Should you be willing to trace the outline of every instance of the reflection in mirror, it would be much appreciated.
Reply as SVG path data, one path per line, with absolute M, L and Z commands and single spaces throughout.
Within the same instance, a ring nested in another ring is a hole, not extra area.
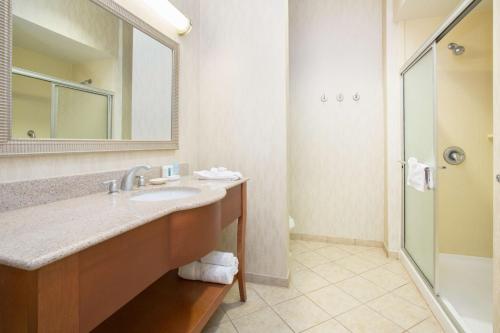
M 172 137 L 173 50 L 88 0 L 13 0 L 12 103 L 12 139 L 100 139 L 170 141 Z

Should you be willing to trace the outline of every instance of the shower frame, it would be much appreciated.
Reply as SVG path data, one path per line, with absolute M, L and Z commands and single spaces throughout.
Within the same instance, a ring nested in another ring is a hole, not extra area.
M 107 99 L 107 131 L 106 135 L 108 140 L 112 138 L 112 123 L 113 103 L 114 93 L 110 91 L 74 82 L 60 79 L 52 76 L 17 67 L 12 67 L 12 74 L 23 76 L 29 78 L 47 82 L 51 84 L 51 113 L 50 136 L 53 140 L 57 135 L 57 118 L 59 106 L 58 100 L 59 96 L 59 92 L 58 88 L 64 88 L 91 94 L 102 96 Z
M 437 158 L 437 144 L 438 140 L 437 119 L 437 52 L 436 44 L 483 0 L 464 0 L 445 21 L 417 50 L 404 64 L 400 69 L 401 123 L 401 158 L 403 171 L 401 175 L 401 186 L 402 190 L 401 201 L 401 250 L 415 270 L 427 289 L 429 290 L 433 298 L 439 305 L 458 332 L 465 332 L 459 320 L 443 301 L 439 293 L 439 259 L 438 226 L 439 222 L 437 218 L 438 205 L 436 204 L 438 188 L 438 179 L 435 179 L 434 195 L 434 219 L 433 223 L 434 235 L 434 281 L 430 282 L 423 273 L 406 248 L 405 241 L 405 183 L 406 185 L 405 172 L 406 164 L 404 160 L 405 156 L 405 112 L 404 75 L 417 63 L 430 52 L 432 52 L 433 62 L 433 81 L 434 99 L 433 103 L 434 115 L 434 157 Z

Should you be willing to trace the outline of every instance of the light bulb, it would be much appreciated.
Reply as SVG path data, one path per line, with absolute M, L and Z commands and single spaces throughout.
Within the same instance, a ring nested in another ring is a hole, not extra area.
M 191 29 L 191 21 L 181 12 L 173 5 L 167 0 L 144 0 L 145 3 L 158 14 L 165 19 L 171 24 L 175 27 L 179 35 L 183 35 L 188 33 Z

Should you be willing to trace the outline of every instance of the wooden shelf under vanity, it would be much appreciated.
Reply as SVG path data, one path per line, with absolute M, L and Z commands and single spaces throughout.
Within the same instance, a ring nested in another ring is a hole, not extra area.
M 0 332 L 106 332 L 199 333 L 217 309 L 231 286 L 180 279 L 177 275 L 177 268 L 196 260 L 217 248 L 223 228 L 237 222 L 237 255 L 239 262 L 239 270 L 233 282 L 239 284 L 240 300 L 246 301 L 245 273 L 246 181 L 227 188 L 226 195 L 220 200 L 198 207 L 173 212 L 51 263 L 34 270 L 25 270 L 0 264 Z
M 152 285 L 96 328 L 93 332 L 128 332 L 132 333 L 155 332 L 200 332 L 223 300 L 232 285 L 225 285 L 183 280 L 177 276 L 177 269 L 166 274 Z

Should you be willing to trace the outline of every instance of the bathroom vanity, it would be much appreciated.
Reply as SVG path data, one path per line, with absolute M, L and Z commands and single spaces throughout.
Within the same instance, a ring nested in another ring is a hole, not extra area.
M 0 213 L 0 332 L 147 332 L 200 332 L 222 301 L 231 286 L 183 280 L 178 277 L 176 268 L 198 259 L 217 247 L 222 230 L 233 222 L 237 223 L 237 254 L 239 261 L 239 272 L 234 281 L 238 281 L 241 301 L 246 300 L 245 271 L 246 181 L 218 182 L 183 179 L 175 185 L 152 187 L 140 191 L 122 192 L 112 195 L 101 193 Z M 165 190 L 174 187 L 196 190 L 196 194 L 189 197 L 165 201 L 131 201 L 141 193 Z

